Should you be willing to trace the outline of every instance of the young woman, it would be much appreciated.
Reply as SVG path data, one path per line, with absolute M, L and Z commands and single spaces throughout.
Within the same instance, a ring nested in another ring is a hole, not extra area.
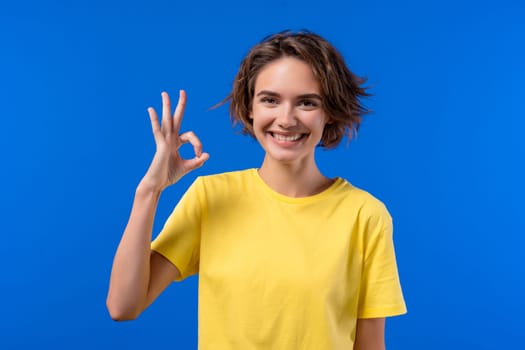
M 174 280 L 179 281 L 193 274 L 199 274 L 199 349 L 384 349 L 385 317 L 406 313 L 398 276 L 392 239 L 392 220 L 384 205 L 368 193 L 353 186 L 344 179 L 325 177 L 316 165 L 315 151 L 318 146 L 329 148 L 337 146 L 345 135 L 351 136 L 358 129 L 362 115 L 366 112 L 359 99 L 367 94 L 361 86 L 364 81 L 350 72 L 340 54 L 326 40 L 310 32 L 283 32 L 267 38 L 253 48 L 243 60 L 228 99 L 233 120 L 242 124 L 244 132 L 256 138 L 266 152 L 260 169 L 251 169 L 197 178 L 177 205 L 158 237 L 151 244 L 154 215 L 161 192 L 192 170 L 203 165 L 210 155 L 203 152 L 200 140 L 191 132 L 179 133 L 186 100 L 185 92 L 181 90 L 175 111 L 172 116 L 169 95 L 162 93 L 163 107 L 161 124 L 154 109 L 148 109 L 157 149 L 150 167 L 137 188 L 129 221 L 115 255 L 106 306 L 114 320 L 135 319 Z M 177 151 L 183 143 L 192 143 L 195 153 L 194 159 L 182 159 Z

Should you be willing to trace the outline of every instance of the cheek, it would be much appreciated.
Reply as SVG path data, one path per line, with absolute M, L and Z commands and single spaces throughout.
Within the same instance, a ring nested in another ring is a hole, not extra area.
M 263 126 L 266 124 L 270 123 L 273 117 L 273 113 L 271 109 L 263 108 L 254 108 L 251 115 L 250 116 L 252 120 L 254 125 Z
M 310 121 L 309 125 L 310 125 L 312 129 L 319 130 L 321 130 L 322 131 L 327 123 L 327 118 L 322 114 L 317 114 L 315 115 L 311 115 L 309 119 Z

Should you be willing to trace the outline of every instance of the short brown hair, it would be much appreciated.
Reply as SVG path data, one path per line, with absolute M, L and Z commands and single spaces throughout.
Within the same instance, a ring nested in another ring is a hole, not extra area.
M 326 148 L 333 148 L 337 146 L 345 135 L 351 139 L 359 128 L 363 115 L 370 111 L 361 103 L 360 98 L 370 96 L 362 85 L 367 80 L 357 76 L 349 70 L 341 54 L 327 41 L 317 34 L 307 31 L 294 32 L 290 31 L 284 31 L 265 38 L 251 49 L 242 61 L 238 72 L 234 80 L 232 91 L 223 103 L 230 101 L 230 114 L 234 124 L 242 124 L 242 132 L 254 136 L 252 121 L 249 117 L 252 107 L 256 79 L 262 68 L 271 62 L 284 57 L 293 57 L 308 63 L 319 82 L 323 108 L 329 121 L 326 125 L 319 145 Z

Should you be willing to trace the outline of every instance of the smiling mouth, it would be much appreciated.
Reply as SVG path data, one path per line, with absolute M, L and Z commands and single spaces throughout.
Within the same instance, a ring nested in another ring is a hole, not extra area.
M 298 134 L 284 135 L 272 132 L 270 132 L 270 135 L 274 138 L 279 141 L 288 142 L 294 142 L 299 140 L 305 137 L 306 135 L 307 134 L 296 133 Z

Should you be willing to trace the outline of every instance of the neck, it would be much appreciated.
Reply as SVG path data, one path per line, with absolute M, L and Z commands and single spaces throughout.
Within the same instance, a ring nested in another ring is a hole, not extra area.
M 306 161 L 294 163 L 283 163 L 275 161 L 266 156 L 259 171 L 259 175 L 266 184 L 275 191 L 283 195 L 290 197 L 307 197 L 321 192 L 331 185 L 333 181 L 322 174 L 313 160 L 309 162 Z

